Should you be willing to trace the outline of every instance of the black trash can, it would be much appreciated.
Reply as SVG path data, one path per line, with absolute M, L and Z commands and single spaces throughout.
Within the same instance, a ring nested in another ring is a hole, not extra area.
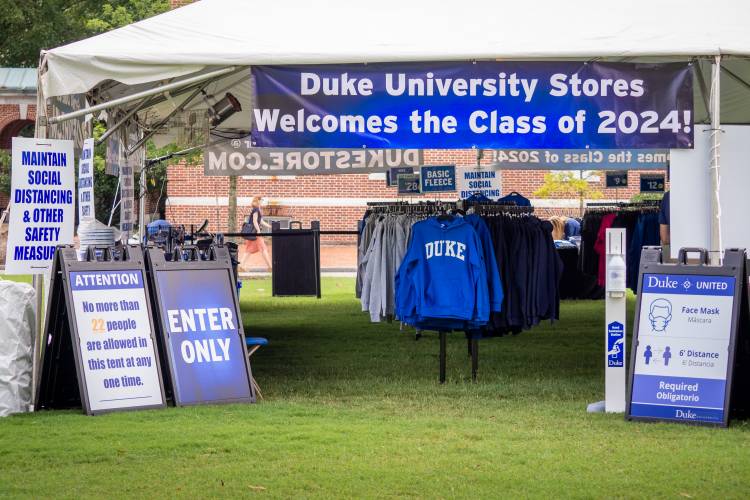
M 302 228 L 302 224 L 297 221 L 292 221 L 289 229 L 281 229 L 279 223 L 273 222 L 272 227 L 272 296 L 312 296 L 321 297 L 320 282 L 320 221 L 312 221 L 309 229 Z

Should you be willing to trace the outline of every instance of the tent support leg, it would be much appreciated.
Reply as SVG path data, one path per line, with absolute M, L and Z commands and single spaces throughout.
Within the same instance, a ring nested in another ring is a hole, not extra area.
M 139 201 L 138 224 L 138 233 L 141 243 L 144 244 L 145 228 L 145 209 L 147 186 L 146 182 L 147 170 L 145 167 L 145 152 L 144 152 L 139 180 Z
M 440 343 L 439 366 L 439 380 L 441 384 L 444 384 L 446 379 L 446 337 L 447 335 L 445 331 L 440 331 L 439 334 Z
M 711 99 L 711 139 L 710 172 L 712 192 L 711 197 L 711 208 L 712 212 L 710 248 L 710 260 L 712 265 L 719 265 L 722 260 L 721 208 L 720 203 L 720 143 L 721 128 L 720 113 L 720 95 L 721 55 L 716 55 L 712 68 Z
M 475 338 L 471 338 L 471 363 L 472 381 L 475 382 L 477 381 L 478 364 L 478 340 Z

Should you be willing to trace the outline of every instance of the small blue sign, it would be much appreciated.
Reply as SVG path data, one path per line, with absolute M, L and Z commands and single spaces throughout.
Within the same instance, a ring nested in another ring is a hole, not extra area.
M 656 274 L 644 274 L 642 280 L 642 293 L 681 295 L 720 296 L 733 296 L 735 289 L 735 278 L 730 276 L 688 275 Z M 666 299 L 657 299 L 662 307 L 666 307 Z
M 411 195 L 420 194 L 420 174 L 402 174 L 398 176 L 398 195 Z
M 641 174 L 640 181 L 640 192 L 664 192 L 665 188 L 665 174 Z
M 607 328 L 607 350 L 607 367 L 624 367 L 624 356 L 625 338 L 624 325 L 621 323 L 616 321 L 609 324 Z
M 411 167 L 393 167 L 386 173 L 387 181 L 387 186 L 392 187 L 398 186 L 398 181 L 399 175 L 410 175 L 414 173 L 413 168 Z
M 421 166 L 421 190 L 423 193 L 434 192 L 451 192 L 456 191 L 455 169 L 455 165 L 444 165 L 440 166 Z
M 691 377 L 676 377 L 641 374 L 635 374 L 634 378 L 631 408 L 631 415 L 679 420 L 691 420 L 717 423 L 722 421 L 724 416 L 724 402 L 726 391 L 726 379 L 711 379 Z

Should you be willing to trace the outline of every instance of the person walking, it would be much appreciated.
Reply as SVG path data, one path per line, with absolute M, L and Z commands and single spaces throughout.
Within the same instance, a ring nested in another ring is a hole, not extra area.
M 245 240 L 245 253 L 242 262 L 242 267 L 249 270 L 249 260 L 251 255 L 260 251 L 270 273 L 272 266 L 270 256 L 264 238 L 260 235 L 262 227 L 270 229 L 271 225 L 264 221 L 261 209 L 262 196 L 255 196 L 252 200 L 251 205 L 252 209 L 247 221 L 243 226 L 242 230 Z

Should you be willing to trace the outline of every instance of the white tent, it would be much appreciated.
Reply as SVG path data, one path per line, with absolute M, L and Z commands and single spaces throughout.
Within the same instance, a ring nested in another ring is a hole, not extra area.
M 711 2 L 664 0 L 635 0 L 628 2 L 533 0 L 529 2 L 499 2 L 495 0 L 468 0 L 458 3 L 429 0 L 383 0 L 375 3 L 350 0 L 280 0 L 273 2 L 254 0 L 204 0 L 113 31 L 44 52 L 41 85 L 45 97 L 89 92 L 92 104 L 125 95 L 175 79 L 221 68 L 259 65 L 514 59 L 602 59 L 620 61 L 659 60 L 683 60 L 703 56 L 727 55 L 722 64 L 728 76 L 722 86 L 722 123 L 750 123 L 749 85 L 750 79 L 750 37 L 747 33 L 750 3 L 739 0 L 716 0 Z M 707 96 L 700 96 L 701 86 L 696 84 L 696 121 L 705 121 Z M 706 83 L 710 76 L 705 60 L 702 65 Z

